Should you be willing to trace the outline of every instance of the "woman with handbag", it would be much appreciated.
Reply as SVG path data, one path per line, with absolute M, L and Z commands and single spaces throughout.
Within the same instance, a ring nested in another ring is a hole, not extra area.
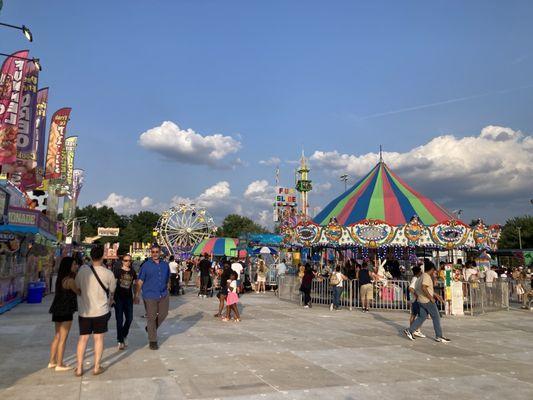
M 78 269 L 78 264 L 73 257 L 64 257 L 61 261 L 56 282 L 55 293 L 53 301 L 49 311 L 52 315 L 52 320 L 55 325 L 55 334 L 50 349 L 50 356 L 48 368 L 53 368 L 57 372 L 67 371 L 74 368 L 64 365 L 63 359 L 66 342 L 70 331 L 73 319 L 73 315 L 78 309 L 77 300 L 77 296 L 80 292 L 74 280 Z

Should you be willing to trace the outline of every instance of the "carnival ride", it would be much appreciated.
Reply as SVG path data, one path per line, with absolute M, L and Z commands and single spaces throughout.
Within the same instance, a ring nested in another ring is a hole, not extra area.
M 304 219 L 293 225 L 282 226 L 285 246 L 359 249 L 364 253 L 371 249 L 376 249 L 382 256 L 389 249 L 407 249 L 412 252 L 417 248 L 440 250 L 466 249 L 495 250 L 501 230 L 499 225 L 486 226 L 481 219 L 475 226 L 467 225 L 435 202 L 417 192 L 408 185 L 381 160 L 376 166 L 358 182 L 326 206 L 314 219 Z
M 165 247 L 169 253 L 180 257 L 189 253 L 195 245 L 205 239 L 214 235 L 217 228 L 212 217 L 206 209 L 202 207 L 198 207 L 193 204 L 179 204 L 162 213 L 155 230 L 157 241 L 160 245 Z

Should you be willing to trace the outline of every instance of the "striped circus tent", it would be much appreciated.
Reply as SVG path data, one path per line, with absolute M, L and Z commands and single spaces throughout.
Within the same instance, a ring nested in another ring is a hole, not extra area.
M 392 226 L 404 225 L 416 214 L 423 225 L 431 225 L 457 218 L 455 216 L 433 201 L 414 190 L 389 168 L 384 162 L 380 161 L 370 172 L 348 190 L 328 204 L 314 219 L 317 224 L 325 226 L 334 217 L 340 225 L 347 226 L 366 219 L 381 220 Z
M 209 255 L 220 256 L 236 257 L 237 255 L 238 239 L 233 238 L 215 237 L 211 238 L 205 239 L 200 242 L 193 248 L 191 253 L 196 256 L 208 253 Z

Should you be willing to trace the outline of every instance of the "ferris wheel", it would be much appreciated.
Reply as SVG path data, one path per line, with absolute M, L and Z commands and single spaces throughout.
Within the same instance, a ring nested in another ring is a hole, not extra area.
M 177 254 L 189 252 L 193 246 L 201 241 L 214 235 L 217 228 L 212 217 L 205 208 L 195 206 L 195 204 L 179 204 L 162 213 L 155 230 L 157 234 L 157 239 L 160 245 L 166 247 L 170 254 L 179 255 Z

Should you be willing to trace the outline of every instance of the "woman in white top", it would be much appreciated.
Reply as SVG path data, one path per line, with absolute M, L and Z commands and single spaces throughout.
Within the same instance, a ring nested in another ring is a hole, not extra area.
M 330 280 L 329 282 L 332 289 L 332 302 L 330 306 L 330 311 L 336 310 L 340 310 L 340 299 L 343 289 L 343 281 L 348 278 L 340 272 L 340 266 L 336 266 L 335 270 L 330 276 Z

